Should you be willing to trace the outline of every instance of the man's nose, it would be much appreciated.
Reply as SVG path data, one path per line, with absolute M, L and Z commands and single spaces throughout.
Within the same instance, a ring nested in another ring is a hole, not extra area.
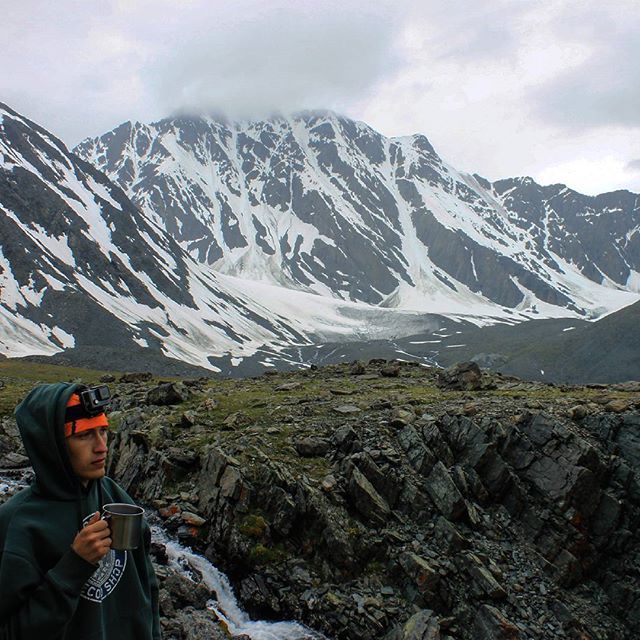
M 98 433 L 94 445 L 94 450 L 97 452 L 105 452 L 108 450 L 107 445 L 107 438 L 106 434 L 104 435 Z

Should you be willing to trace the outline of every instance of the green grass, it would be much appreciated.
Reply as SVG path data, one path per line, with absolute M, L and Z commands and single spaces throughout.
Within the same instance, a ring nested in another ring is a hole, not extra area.
M 68 381 L 80 381 L 91 384 L 98 382 L 101 376 L 111 372 L 56 365 L 35 363 L 16 359 L 1 359 L 0 364 L 0 384 L 4 383 L 0 389 L 0 416 L 11 415 L 17 405 L 27 394 L 33 388 L 38 384 Z

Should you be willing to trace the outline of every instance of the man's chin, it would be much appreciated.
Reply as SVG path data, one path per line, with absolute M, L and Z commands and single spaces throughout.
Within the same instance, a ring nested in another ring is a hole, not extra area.
M 80 478 L 82 481 L 87 482 L 93 480 L 97 480 L 105 476 L 106 471 L 104 467 L 97 469 L 93 469 L 84 473 Z

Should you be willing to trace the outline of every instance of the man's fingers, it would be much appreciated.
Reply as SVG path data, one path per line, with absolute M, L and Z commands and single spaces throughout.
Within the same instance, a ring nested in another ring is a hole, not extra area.
M 100 520 L 100 513 L 97 511 L 96 511 L 91 518 L 88 523 L 88 525 L 94 524 Z
M 85 527 L 84 531 L 87 531 L 87 533 L 91 533 L 98 532 L 105 530 L 109 530 L 109 524 L 104 520 L 99 519 L 91 524 L 90 524 Z

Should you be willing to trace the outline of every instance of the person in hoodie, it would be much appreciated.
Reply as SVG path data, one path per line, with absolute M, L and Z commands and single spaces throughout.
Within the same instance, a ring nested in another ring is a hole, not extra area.
M 143 543 L 133 551 L 111 550 L 108 524 L 99 518 L 102 505 L 115 502 L 134 503 L 128 494 L 105 474 L 108 422 L 105 414 L 86 415 L 78 394 L 85 388 L 77 384 L 58 383 L 37 386 L 16 409 L 16 417 L 21 437 L 35 472 L 34 483 L 14 496 L 0 508 L 0 640 L 160 640 L 157 581 L 149 558 L 150 532 L 146 522 L 143 527 Z

